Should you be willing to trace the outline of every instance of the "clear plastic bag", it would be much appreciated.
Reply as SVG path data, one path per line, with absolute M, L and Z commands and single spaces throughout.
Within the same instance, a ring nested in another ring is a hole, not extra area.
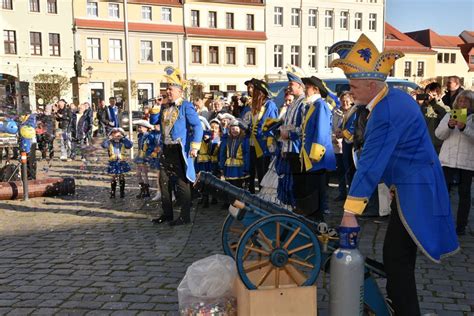
M 193 310 L 198 306 L 211 306 L 221 304 L 224 298 L 231 298 L 234 280 L 237 274 L 234 259 L 225 255 L 216 254 L 194 262 L 187 270 L 185 276 L 178 287 L 178 291 L 179 307 L 182 315 L 193 315 Z M 221 315 L 230 315 L 226 313 Z M 196 316 L 198 311 L 196 309 Z

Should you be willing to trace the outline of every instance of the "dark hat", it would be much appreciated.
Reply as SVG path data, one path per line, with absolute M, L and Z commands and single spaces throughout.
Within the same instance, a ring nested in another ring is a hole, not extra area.
M 264 81 L 263 80 L 253 79 L 254 90 L 255 89 L 259 90 L 262 92 L 267 96 L 268 96 L 271 94 L 269 88 L 268 89 L 268 84 Z
M 306 85 L 312 85 L 318 88 L 322 97 L 322 98 L 326 98 L 328 96 L 328 92 L 327 88 L 322 80 L 314 76 L 310 76 L 312 77 L 308 77 L 302 78 L 303 83 Z
M 246 81 L 243 83 L 247 86 L 250 84 L 255 85 L 254 81 L 258 79 L 253 78 L 251 79 Z

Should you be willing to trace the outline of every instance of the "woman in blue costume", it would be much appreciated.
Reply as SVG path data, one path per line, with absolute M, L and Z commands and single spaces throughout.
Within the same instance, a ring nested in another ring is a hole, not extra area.
M 112 175 L 110 198 L 115 198 L 117 183 L 117 178 L 119 179 L 120 191 L 120 198 L 125 198 L 125 173 L 130 172 L 130 166 L 126 160 L 125 154 L 125 150 L 132 148 L 133 144 L 125 135 L 125 131 L 121 128 L 113 128 L 110 132 L 108 138 L 102 143 L 102 147 L 108 151 L 109 158 L 109 162 L 107 170 L 108 174 Z
M 140 193 L 136 197 L 137 199 L 148 198 L 150 197 L 148 173 L 149 169 L 149 161 L 150 155 L 153 151 L 155 146 L 155 142 L 150 133 L 154 127 L 146 120 L 138 120 L 133 123 L 139 126 L 137 127 L 138 133 L 138 151 L 137 155 L 134 160 L 136 167 L 136 173 L 138 180 L 140 188 Z
M 328 53 L 338 53 L 341 58 L 333 61 L 330 66 L 342 68 L 349 81 L 355 104 L 368 106 L 369 114 L 365 134 L 365 139 L 352 183 L 344 207 L 344 213 L 341 223 L 342 227 L 359 227 L 355 216 L 363 213 L 370 197 L 381 180 L 393 191 L 392 210 L 385 237 L 383 249 L 384 266 L 387 277 L 387 294 L 397 315 L 420 315 L 415 276 L 416 255 L 418 249 L 432 261 L 439 263 L 442 258 L 453 254 L 459 250 L 459 246 L 454 226 L 449 198 L 440 162 L 431 141 L 424 118 L 418 105 L 412 97 L 399 89 L 391 88 L 384 82 L 396 59 L 404 56 L 401 52 L 387 51 L 380 53 L 368 37 L 362 34 L 356 43 L 347 41 L 334 44 Z

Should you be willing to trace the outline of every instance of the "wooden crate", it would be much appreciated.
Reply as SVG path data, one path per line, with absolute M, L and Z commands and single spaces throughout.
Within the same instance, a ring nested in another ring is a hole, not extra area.
M 317 286 L 295 287 L 290 280 L 286 273 L 280 273 L 280 287 L 276 290 L 272 283 L 274 279 L 274 271 L 268 277 L 261 288 L 257 290 L 248 290 L 238 276 L 234 285 L 234 290 L 237 301 L 238 316 L 313 316 L 317 314 Z M 251 273 L 253 280 L 253 276 L 257 277 L 265 272 L 264 268 Z

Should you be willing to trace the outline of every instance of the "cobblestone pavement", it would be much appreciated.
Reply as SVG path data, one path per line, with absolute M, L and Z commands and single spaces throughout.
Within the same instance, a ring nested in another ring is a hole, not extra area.
M 127 199 L 108 199 L 108 177 L 102 173 L 103 166 L 90 166 L 88 170 L 82 170 L 78 162 L 62 163 L 55 160 L 49 168 L 45 163 L 39 163 L 43 176 L 75 176 L 77 188 L 75 196 L 55 198 L 38 198 L 27 201 L 0 201 L 0 315 L 176 315 L 178 307 L 176 289 L 188 266 L 193 262 L 214 253 L 222 253 L 220 242 L 220 228 L 228 211 L 217 208 L 193 210 L 194 224 L 172 228 L 166 225 L 154 226 L 149 219 L 157 214 L 159 208 L 157 204 L 136 202 L 137 186 L 131 175 L 127 180 Z M 422 311 L 446 315 L 474 315 L 474 237 L 472 229 L 468 229 L 468 234 L 461 238 L 462 251 L 439 266 L 430 262 L 420 254 L 417 263 L 417 279 Z M 362 220 L 361 252 L 381 261 L 381 251 L 386 222 L 376 223 L 372 220 Z M 327 315 L 328 293 L 324 287 L 321 273 L 318 283 L 318 300 L 320 315 Z M 330 207 L 334 215 L 331 221 L 336 223 L 343 203 L 331 203 Z M 337 191 L 331 188 L 329 202 Z M 383 287 L 384 280 L 378 280 Z

